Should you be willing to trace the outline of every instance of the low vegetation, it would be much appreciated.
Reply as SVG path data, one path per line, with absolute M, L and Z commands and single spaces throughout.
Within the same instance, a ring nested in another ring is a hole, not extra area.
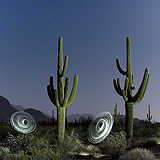
M 121 156 L 120 157 L 118 160 L 157 160 L 155 156 L 152 154 L 154 153 L 152 153 L 148 150 L 146 149 L 136 148 L 128 152 Z
M 83 116 L 83 123 L 70 123 L 66 124 L 65 137 L 63 143 L 59 146 L 57 139 L 57 128 L 56 123 L 52 124 L 46 123 L 38 124 L 36 129 L 33 133 L 25 135 L 21 134 L 17 132 L 10 126 L 3 123 L 0 124 L 0 141 L 2 142 L 0 148 L 0 157 L 4 160 L 12 159 L 19 160 L 37 160 L 41 159 L 52 160 L 61 160 L 78 159 L 77 157 L 84 154 L 84 153 L 93 157 L 98 158 L 104 155 L 104 159 L 117 160 L 151 160 L 157 160 L 155 156 L 149 150 L 150 148 L 155 147 L 160 143 L 160 123 L 151 123 L 144 121 L 134 126 L 134 138 L 132 142 L 126 139 L 125 126 L 123 123 L 119 123 L 113 126 L 112 130 L 106 139 L 99 143 L 95 145 L 91 144 L 87 139 L 87 131 L 89 124 L 88 122 L 89 118 L 86 118 L 86 126 L 85 123 L 85 119 Z

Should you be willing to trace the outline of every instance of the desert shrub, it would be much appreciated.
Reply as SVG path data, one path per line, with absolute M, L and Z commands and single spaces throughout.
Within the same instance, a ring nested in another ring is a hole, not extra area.
M 132 146 L 132 148 L 138 148 L 136 147 L 145 148 L 149 148 L 153 147 L 157 145 L 159 140 L 157 139 L 159 138 L 154 137 L 156 138 L 145 138 L 141 137 L 137 140 L 133 141 Z
M 10 126 L 6 126 L 6 124 L 5 123 L 1 123 L 0 126 L 0 135 L 1 139 L 0 140 L 3 140 L 8 134 L 8 132 L 15 136 L 16 134 L 17 136 L 17 132 Z
M 4 140 L 3 141 L 3 145 L 4 147 L 8 147 L 12 153 L 14 153 L 20 149 L 19 140 L 11 134 L 8 132 L 8 134 Z
M 139 130 L 134 128 L 133 133 L 133 137 L 141 137 L 142 133 L 140 129 Z
M 10 148 L 4 147 L 1 146 L 0 149 L 0 159 L 1 159 L 7 154 L 11 153 L 9 149 Z
M 159 139 L 160 137 L 160 127 L 157 127 L 156 131 L 155 132 L 155 137 L 156 135 Z
M 155 156 L 148 150 L 144 149 L 136 148 L 132 150 L 127 152 L 127 153 L 124 154 L 120 156 L 118 160 L 157 160 Z
M 142 147 L 147 148 L 155 147 L 158 143 L 158 139 L 156 138 L 148 138 L 150 139 L 146 139 L 142 146 Z
M 50 126 L 46 125 L 48 126 L 44 126 L 38 125 L 36 128 L 35 132 L 34 130 L 34 135 L 38 136 L 39 138 L 44 136 L 44 133 L 48 133 L 46 134 L 51 135 L 55 137 L 57 132 L 57 126 L 56 125 Z
M 133 150 L 135 148 L 141 148 L 144 143 L 144 139 L 140 139 L 142 138 L 135 140 L 132 142 L 132 146 Z
M 119 157 L 123 152 L 131 147 L 131 141 L 126 139 L 126 133 L 123 131 L 119 132 L 119 133 L 117 132 L 113 133 L 112 131 L 109 135 L 109 136 L 98 145 L 99 147 L 102 151 L 103 152 L 110 155 L 113 158 L 111 159 L 115 159 Z
M 134 128 L 133 132 L 134 138 L 143 137 L 151 138 L 155 137 L 160 138 L 159 135 L 160 137 L 159 131 L 160 133 L 160 124 L 158 123 L 153 124 L 148 122 L 149 121 L 142 121 L 138 124 L 134 125 Z
M 113 123 L 112 131 L 115 132 L 125 131 L 125 124 L 123 122 L 119 122 L 116 124 Z
M 87 117 L 81 116 L 78 121 L 80 122 L 78 123 L 82 123 L 81 124 L 89 126 L 90 124 L 93 120 L 93 118 L 89 116 Z
M 71 154 L 78 154 L 82 151 L 85 151 L 86 149 L 85 145 L 83 143 L 79 138 L 78 134 L 76 132 L 75 134 L 74 128 L 69 136 L 67 135 L 65 135 L 65 138 L 61 146 L 60 147 L 67 149 L 63 151 L 68 153 Z
M 87 136 L 88 127 L 87 127 L 84 125 L 80 125 L 74 128 L 75 134 L 76 132 L 79 136 L 79 139 L 85 144 L 89 144 L 89 142 Z
M 93 145 L 88 145 L 86 148 L 86 152 L 90 155 L 94 156 L 95 157 L 100 155 L 101 153 L 101 151 L 97 146 Z
M 77 154 L 82 150 L 86 149 L 78 138 L 78 135 L 74 134 L 74 131 L 71 131 L 73 132 L 69 135 L 65 135 L 65 138 L 62 144 L 61 145 L 55 144 L 57 145 L 51 145 L 48 140 L 48 139 L 44 137 L 39 138 L 33 134 L 31 134 L 22 139 L 27 142 L 26 148 L 24 149 L 20 148 L 18 152 L 16 153 L 10 153 L 12 154 L 7 153 L 6 155 L 3 155 L 3 159 L 9 159 L 22 160 L 20 159 L 26 160 L 30 159 L 37 160 L 45 159 L 50 160 L 67 160 L 74 159 L 74 153 Z

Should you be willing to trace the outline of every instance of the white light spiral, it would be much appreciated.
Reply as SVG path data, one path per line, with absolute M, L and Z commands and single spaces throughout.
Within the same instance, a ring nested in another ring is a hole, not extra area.
M 113 120 L 113 116 L 108 112 L 103 112 L 99 114 L 98 114 L 92 122 L 89 127 L 88 130 L 87 136 L 89 141 L 94 144 L 95 144 L 99 143 L 105 139 L 110 132 L 112 128 L 114 119 Z
M 34 131 L 36 127 L 36 122 L 32 115 L 29 114 L 29 113 L 22 111 L 18 111 L 16 112 L 15 112 L 11 115 L 10 120 L 10 122 L 13 128 L 19 132 L 26 134 L 26 133 L 30 133 Z

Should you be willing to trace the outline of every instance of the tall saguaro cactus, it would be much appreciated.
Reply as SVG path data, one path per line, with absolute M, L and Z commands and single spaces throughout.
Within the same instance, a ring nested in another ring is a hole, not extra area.
M 51 118 L 53 125 L 55 121 L 54 116 L 54 110 L 52 110 L 52 120 Z
M 117 116 L 117 102 L 116 105 L 114 109 L 114 124 L 117 124 L 117 121 L 119 117 L 120 113 L 119 112 Z
M 57 116 L 58 128 L 57 126 L 58 132 L 58 143 L 60 144 L 64 140 L 65 126 L 65 118 L 66 106 L 69 106 L 73 101 L 75 97 L 77 88 L 78 80 L 78 75 L 75 75 L 74 77 L 74 81 L 73 86 L 70 97 L 68 99 L 69 85 L 69 77 L 66 77 L 65 82 L 65 88 L 64 85 L 63 79 L 67 68 L 68 60 L 68 56 L 65 56 L 64 65 L 63 64 L 63 55 L 62 50 L 63 38 L 61 37 L 59 38 L 58 51 L 58 56 L 57 81 L 57 89 L 54 88 L 54 84 L 52 75 L 50 78 L 50 83 L 47 87 L 48 95 L 51 101 L 57 108 Z
M 148 117 L 149 123 L 151 121 L 152 117 L 150 114 L 150 105 L 148 105 L 149 114 L 147 114 L 147 119 Z
M 127 37 L 126 42 L 127 40 L 127 64 L 126 68 L 127 67 L 126 71 L 123 71 L 120 66 L 119 59 L 116 59 L 117 68 L 121 74 L 126 76 L 125 82 L 124 89 L 121 89 L 120 84 L 120 78 L 117 78 L 117 83 L 115 78 L 113 81 L 114 85 L 114 86 L 117 93 L 121 96 L 122 96 L 125 102 L 125 112 L 126 116 L 125 118 L 126 128 L 127 138 L 131 138 L 132 140 L 133 134 L 133 110 L 134 104 L 138 104 L 143 98 L 148 84 L 150 74 L 149 73 L 149 68 L 146 68 L 145 71 L 143 79 L 139 89 L 135 95 L 133 97 L 133 93 L 132 93 L 135 88 L 133 85 L 133 76 L 131 68 L 131 61 L 130 44 L 130 37 Z
M 65 118 L 65 122 L 68 123 L 67 118 L 67 107 L 66 109 Z

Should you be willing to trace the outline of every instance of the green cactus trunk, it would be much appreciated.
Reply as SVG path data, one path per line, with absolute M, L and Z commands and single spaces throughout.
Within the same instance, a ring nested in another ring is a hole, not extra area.
M 58 133 L 58 142 L 59 144 L 63 142 L 64 138 L 65 128 L 65 118 L 66 106 L 68 106 L 73 102 L 74 98 L 75 98 L 78 81 L 78 75 L 75 75 L 74 77 L 74 81 L 73 86 L 70 97 L 68 99 L 69 85 L 69 77 L 66 77 L 65 83 L 65 87 L 64 88 L 63 78 L 65 74 L 67 68 L 68 60 L 68 56 L 65 56 L 64 64 L 63 66 L 63 62 L 62 45 L 63 41 L 62 37 L 59 38 L 58 49 L 58 60 L 57 79 L 57 89 L 54 88 L 54 84 L 52 75 L 50 78 L 50 83 L 47 87 L 48 95 L 51 101 L 57 108 L 57 119 L 58 125 L 57 129 Z
M 120 114 L 119 112 L 117 116 L 117 102 L 116 105 L 114 109 L 114 124 L 116 125 Z
M 66 107 L 58 107 L 57 109 L 57 113 L 58 127 L 58 131 L 57 129 L 58 133 L 58 143 L 61 144 L 63 142 L 65 130 L 65 111 Z
M 66 107 L 65 118 L 65 122 L 68 123 L 67 118 L 67 109 Z
M 152 116 L 150 114 L 150 105 L 148 105 L 149 114 L 147 114 L 148 121 L 151 123 Z
M 138 91 L 133 97 L 133 95 L 132 93 L 135 88 L 135 86 L 133 86 L 133 76 L 131 68 L 131 61 L 130 44 L 130 37 L 127 37 L 127 68 L 126 66 L 127 70 L 125 71 L 123 71 L 120 66 L 119 60 L 117 58 L 116 61 L 117 67 L 119 71 L 121 74 L 126 76 L 125 82 L 124 89 L 121 89 L 120 84 L 120 78 L 117 78 L 117 83 L 115 78 L 113 81 L 114 85 L 114 86 L 117 93 L 121 96 L 122 96 L 125 102 L 126 118 L 125 122 L 126 124 L 126 130 L 127 138 L 133 139 L 133 110 L 134 104 L 138 104 L 143 98 L 148 84 L 150 73 L 149 75 L 149 70 L 147 67 L 145 70 L 144 76 L 142 82 Z
M 55 121 L 54 116 L 54 110 L 52 110 L 52 123 L 56 122 Z
M 129 139 L 127 138 L 132 138 L 133 136 L 133 111 L 134 105 L 128 102 L 125 102 L 125 113 L 126 117 L 125 115 L 126 130 L 127 135 L 126 138 Z

